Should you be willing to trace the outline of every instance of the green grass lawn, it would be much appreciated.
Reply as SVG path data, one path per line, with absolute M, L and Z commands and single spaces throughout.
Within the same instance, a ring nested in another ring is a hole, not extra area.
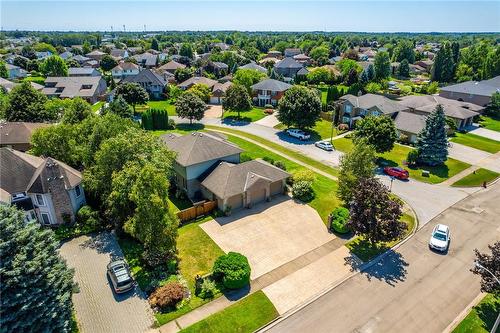
M 136 108 L 136 112 L 143 112 L 147 110 L 148 108 L 161 109 L 167 110 L 169 116 L 173 116 L 177 115 L 176 111 L 175 110 L 175 105 L 170 101 L 172 100 L 160 100 L 158 101 L 150 101 L 145 105 L 137 105 Z
M 332 122 L 322 119 L 320 119 L 312 129 L 307 131 L 311 134 L 311 140 L 316 141 L 330 139 L 332 135 Z M 275 129 L 281 130 L 285 130 L 286 126 L 280 123 L 274 126 Z M 333 137 L 338 136 L 338 131 L 335 126 L 333 129 Z
M 92 105 L 92 111 L 95 112 L 99 111 L 101 108 L 105 103 L 106 102 L 100 101 Z
M 500 174 L 496 172 L 481 168 L 452 184 L 452 186 L 459 187 L 469 187 L 482 186 L 483 182 L 489 183 L 493 181 L 500 176 Z
M 147 131 L 150 133 L 156 136 L 160 136 L 167 133 L 175 133 L 183 135 L 186 134 L 190 133 L 194 131 L 203 131 L 205 127 L 203 124 L 197 123 L 190 124 L 186 123 L 179 123 L 181 124 L 176 124 L 176 125 L 175 129 L 169 130 L 155 130 Z
M 435 184 L 439 183 L 453 176 L 471 166 L 464 162 L 459 161 L 449 157 L 448 160 L 442 165 L 433 167 L 429 166 L 405 167 L 409 172 L 411 178 L 424 182 Z M 378 163 L 385 166 L 401 166 L 406 159 L 408 153 L 412 148 L 403 145 L 395 144 L 393 149 L 389 152 L 379 155 Z M 352 140 L 344 137 L 333 141 L 334 148 L 340 151 L 347 152 L 352 150 L 354 146 Z M 430 173 L 429 178 L 422 175 L 422 170 L 428 170 Z
M 470 133 L 465 134 L 457 132 L 450 140 L 453 142 L 468 146 L 477 149 L 485 151 L 494 154 L 500 151 L 500 142 L 498 141 L 487 138 L 477 135 Z
M 378 255 L 384 252 L 411 234 L 416 226 L 416 222 L 414 217 L 410 214 L 404 213 L 400 220 L 407 224 L 407 228 L 406 232 L 402 238 L 391 242 L 381 242 L 374 244 L 372 244 L 363 237 L 361 236 L 355 238 L 347 242 L 345 245 L 348 249 L 363 261 L 368 262 L 369 261 Z
M 213 332 L 224 333 L 248 333 L 253 332 L 277 317 L 278 313 L 273 304 L 261 290 L 246 297 L 221 311 L 210 316 L 182 330 L 183 333 L 209 333 Z
M 496 117 L 487 116 L 483 115 L 480 120 L 479 122 L 484 128 L 500 132 L 500 118 Z
M 268 115 L 263 111 L 266 109 L 262 108 L 254 107 L 249 111 L 240 112 L 240 117 L 238 120 L 238 113 L 233 111 L 225 111 L 223 115 L 224 119 L 241 121 L 248 122 L 254 122 L 259 120 L 263 118 Z
M 43 85 L 45 84 L 45 77 L 41 76 L 28 76 L 23 79 L 23 81 L 27 81 L 37 83 Z
M 496 297 L 492 294 L 487 294 L 478 305 L 474 306 L 469 313 L 451 333 L 489 333 L 492 329 L 500 309 L 500 297 Z

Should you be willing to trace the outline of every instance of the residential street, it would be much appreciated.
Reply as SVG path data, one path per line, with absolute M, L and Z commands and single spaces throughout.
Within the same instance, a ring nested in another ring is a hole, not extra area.
M 455 318 L 479 293 L 479 278 L 470 272 L 474 257 L 473 248 L 484 250 L 500 237 L 500 205 L 500 182 L 487 189 L 479 191 L 446 210 L 398 249 L 364 272 L 357 275 L 267 330 L 273 332 L 426 332 L 442 332 Z M 439 254 L 430 251 L 427 246 L 431 230 L 437 222 L 450 225 L 452 238 L 451 247 L 447 254 Z

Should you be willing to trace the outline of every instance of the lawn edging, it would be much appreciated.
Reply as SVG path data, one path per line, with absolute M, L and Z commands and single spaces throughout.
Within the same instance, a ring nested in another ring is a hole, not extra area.
M 475 305 L 479 304 L 483 298 L 488 294 L 480 292 L 457 316 L 443 331 L 443 333 L 447 333 L 451 332 L 462 322 L 472 309 Z

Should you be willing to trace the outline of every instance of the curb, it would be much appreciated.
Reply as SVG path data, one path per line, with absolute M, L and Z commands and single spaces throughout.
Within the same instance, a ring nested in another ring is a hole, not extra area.
M 443 333 L 448 333 L 452 332 L 469 313 L 473 307 L 479 303 L 487 294 L 485 293 L 479 293 L 454 320 L 443 330 Z

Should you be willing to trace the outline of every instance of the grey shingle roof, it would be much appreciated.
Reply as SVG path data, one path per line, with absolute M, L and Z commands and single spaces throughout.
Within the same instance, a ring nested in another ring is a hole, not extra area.
M 62 88 L 62 92 L 60 93 L 59 97 L 63 98 L 64 97 L 70 98 L 77 97 L 91 97 L 98 93 L 97 89 L 98 89 L 101 82 L 99 81 L 103 80 L 103 85 L 105 85 L 104 79 L 100 76 L 83 76 L 81 77 L 50 77 L 46 78 L 45 83 L 46 87 L 42 90 L 43 93 L 51 95 L 58 89 L 55 88 Z M 47 87 L 50 84 L 54 84 L 55 82 L 55 87 Z M 85 86 L 90 86 L 89 90 L 88 88 L 82 88 Z
M 274 182 L 288 178 L 290 174 L 268 163 L 261 160 L 252 160 L 239 164 L 234 164 L 225 162 L 221 162 L 217 167 L 201 184 L 204 186 L 218 197 L 224 199 L 244 192 L 255 183 L 261 181 Z
M 136 75 L 130 76 L 125 77 L 123 80 L 125 82 L 133 82 L 137 83 L 144 82 L 150 83 L 151 82 L 156 85 L 160 85 L 165 86 L 167 83 L 164 78 L 160 75 L 149 69 L 145 69 L 141 71 Z
M 268 79 L 261 81 L 251 86 L 252 90 L 264 90 L 277 91 L 282 92 L 280 91 L 285 91 L 290 88 L 291 88 L 291 85 L 284 82 L 272 79 Z
M 68 67 L 68 72 L 69 76 L 78 75 L 90 75 L 94 73 L 94 72 L 98 72 L 97 70 L 91 67 L 70 67 L 69 69 Z
M 30 143 L 32 134 L 38 128 L 50 126 L 50 124 L 40 123 L 16 122 L 7 122 L 5 123 L 0 123 L 0 145 L 10 145 L 15 144 Z
M 376 108 L 385 114 L 391 114 L 408 109 L 403 105 L 399 104 L 399 103 L 381 95 L 371 94 L 366 94 L 358 97 L 350 94 L 341 97 L 340 99 L 349 101 L 353 106 L 359 108 L 367 110 L 371 109 Z
M 167 134 L 160 136 L 161 140 L 166 144 L 168 148 L 176 152 L 177 155 L 176 162 L 183 166 L 189 166 L 208 161 L 215 160 L 232 155 L 241 153 L 243 150 L 231 143 L 218 136 L 207 133 L 202 133 L 195 132 L 182 136 L 176 136 L 169 134 Z
M 464 82 L 457 84 L 448 86 L 441 88 L 441 91 L 445 91 L 476 95 L 483 96 L 492 96 L 496 92 L 500 92 L 500 76 L 498 76 L 489 80 L 481 81 L 470 81 Z
M 398 113 L 394 121 L 397 129 L 403 131 L 410 133 L 417 134 L 425 127 L 426 120 L 427 116 L 422 115 L 410 112 L 403 111 Z
M 217 83 L 217 81 L 204 77 L 193 77 L 186 80 L 178 85 L 179 87 L 184 89 L 189 88 L 193 85 L 198 84 L 203 84 L 211 88 Z
M 252 62 L 249 63 L 245 65 L 240 66 L 239 68 L 242 69 L 249 69 L 256 70 L 263 73 L 267 73 L 267 69 L 264 67 L 259 65 L 252 61 Z
M 185 65 L 172 60 L 163 65 L 158 68 L 160 70 L 175 70 L 179 68 L 184 68 L 187 66 Z
M 291 57 L 288 57 L 278 62 L 273 66 L 276 68 L 302 68 L 303 66 L 303 64 L 302 64 Z
M 415 96 L 406 96 L 401 98 L 399 103 L 412 109 L 424 112 L 430 113 L 434 111 L 438 104 L 442 105 L 445 115 L 457 119 L 466 119 L 478 115 L 478 112 L 483 110 L 485 108 L 471 103 L 453 100 L 434 95 Z

